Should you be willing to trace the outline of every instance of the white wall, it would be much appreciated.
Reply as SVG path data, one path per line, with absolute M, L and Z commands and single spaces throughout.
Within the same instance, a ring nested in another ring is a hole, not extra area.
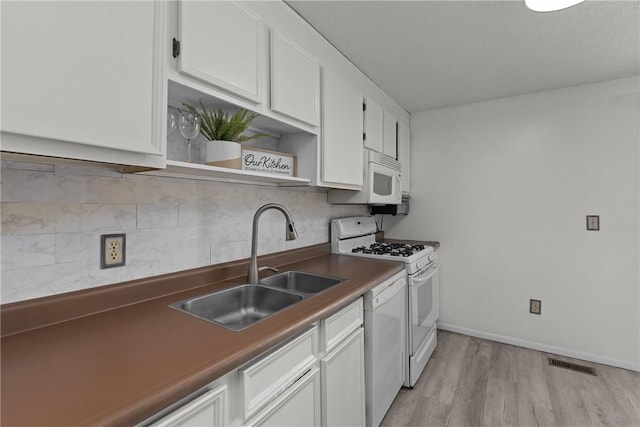
M 292 189 L 120 174 L 105 169 L 2 161 L 1 184 L 1 302 L 6 303 L 103 285 L 249 257 L 253 215 L 258 207 L 269 202 L 279 202 L 290 209 L 300 237 L 295 241 L 285 242 L 285 218 L 279 212 L 267 211 L 260 220 L 259 254 L 271 253 L 329 241 L 329 223 L 331 218 L 366 214 L 365 208 L 358 206 L 334 206 L 327 203 L 327 192 L 310 188 Z M 101 270 L 99 266 L 100 234 L 126 232 L 126 266 Z
M 640 370 L 640 230 L 639 147 L 640 143 L 639 78 L 630 78 L 412 114 L 412 195 L 410 216 L 387 221 L 387 236 L 441 240 L 441 323 L 448 329 Z M 587 214 L 600 215 L 601 231 L 585 231 Z M 542 316 L 528 314 L 529 298 L 542 299 Z

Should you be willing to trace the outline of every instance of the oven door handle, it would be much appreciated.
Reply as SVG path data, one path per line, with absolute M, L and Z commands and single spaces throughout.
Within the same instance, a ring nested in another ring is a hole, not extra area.
M 433 277 L 439 268 L 439 263 L 435 262 L 421 273 L 413 276 L 410 281 L 410 286 L 419 286 L 425 283 Z

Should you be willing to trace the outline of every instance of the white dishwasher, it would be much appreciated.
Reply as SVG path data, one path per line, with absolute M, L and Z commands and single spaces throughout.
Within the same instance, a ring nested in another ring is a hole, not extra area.
M 365 379 L 366 401 L 366 427 L 378 427 L 403 384 L 405 371 L 405 341 L 407 286 L 406 272 L 403 270 L 366 293 L 364 301 L 365 317 Z

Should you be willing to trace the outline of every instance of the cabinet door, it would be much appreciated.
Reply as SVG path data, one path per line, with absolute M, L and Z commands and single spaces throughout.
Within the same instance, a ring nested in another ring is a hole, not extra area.
M 321 351 L 329 353 L 338 345 L 351 335 L 354 331 L 359 330 L 364 321 L 364 315 L 363 298 L 361 297 L 338 312 L 325 319 L 320 320 L 320 335 Z
M 164 88 L 163 73 L 159 56 L 163 50 L 157 45 L 164 36 L 164 2 L 130 1 L 93 1 L 89 2 L 63 1 L 5 1 L 1 3 L 2 95 L 2 131 L 14 135 L 42 138 L 31 145 L 35 148 L 17 147 L 20 152 L 64 157 L 83 158 L 72 151 L 66 151 L 53 141 L 157 155 L 164 155 Z M 105 155 L 100 161 L 112 160 Z
M 396 122 L 395 118 L 385 111 L 384 113 L 383 128 L 383 153 L 395 159 L 397 158 L 397 141 Z
M 271 109 L 315 126 L 319 124 L 319 63 L 304 50 L 279 32 L 273 31 L 271 38 Z
M 401 163 L 402 167 L 402 172 L 401 176 L 402 182 L 402 190 L 403 194 L 409 194 L 410 190 L 410 155 L 411 151 L 410 144 L 410 130 L 405 124 L 398 122 L 398 159 Z
M 365 426 L 365 394 L 364 371 L 364 330 L 360 328 L 355 332 L 333 351 L 324 357 L 321 361 L 323 415 L 322 420 L 322 426 Z
M 180 408 L 152 425 L 154 427 L 223 427 L 227 425 L 226 403 L 227 397 L 227 385 L 222 385 L 209 391 Z
M 253 12 L 233 1 L 209 1 L 187 0 L 179 2 L 179 17 L 178 21 L 180 44 L 180 54 L 178 58 L 178 68 L 180 72 L 208 83 L 257 103 L 262 101 L 260 82 L 264 44 L 264 24 Z
M 254 414 L 290 386 L 291 382 L 303 375 L 317 361 L 318 341 L 318 327 L 313 328 L 256 362 L 239 370 L 239 375 L 242 392 L 243 415 L 248 418 Z
M 322 132 L 321 162 L 322 180 L 327 183 L 339 184 L 353 187 L 362 186 L 363 182 L 363 151 L 362 136 L 363 126 L 362 103 L 363 99 L 360 93 L 348 83 L 331 71 L 323 69 Z
M 382 108 L 370 99 L 365 100 L 366 109 L 364 112 L 364 131 L 365 133 L 364 146 L 369 149 L 379 152 L 383 152 L 383 112 Z
M 279 427 L 320 426 L 320 381 L 318 368 L 316 366 L 300 379 L 282 396 L 253 419 L 246 424 L 250 426 Z

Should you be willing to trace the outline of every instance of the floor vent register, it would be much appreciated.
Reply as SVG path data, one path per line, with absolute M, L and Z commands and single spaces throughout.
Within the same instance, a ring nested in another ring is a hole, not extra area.
M 597 376 L 595 369 L 591 367 L 577 364 L 570 362 L 568 362 L 553 358 L 548 358 L 550 366 L 553 366 L 562 368 L 567 369 L 589 375 Z

